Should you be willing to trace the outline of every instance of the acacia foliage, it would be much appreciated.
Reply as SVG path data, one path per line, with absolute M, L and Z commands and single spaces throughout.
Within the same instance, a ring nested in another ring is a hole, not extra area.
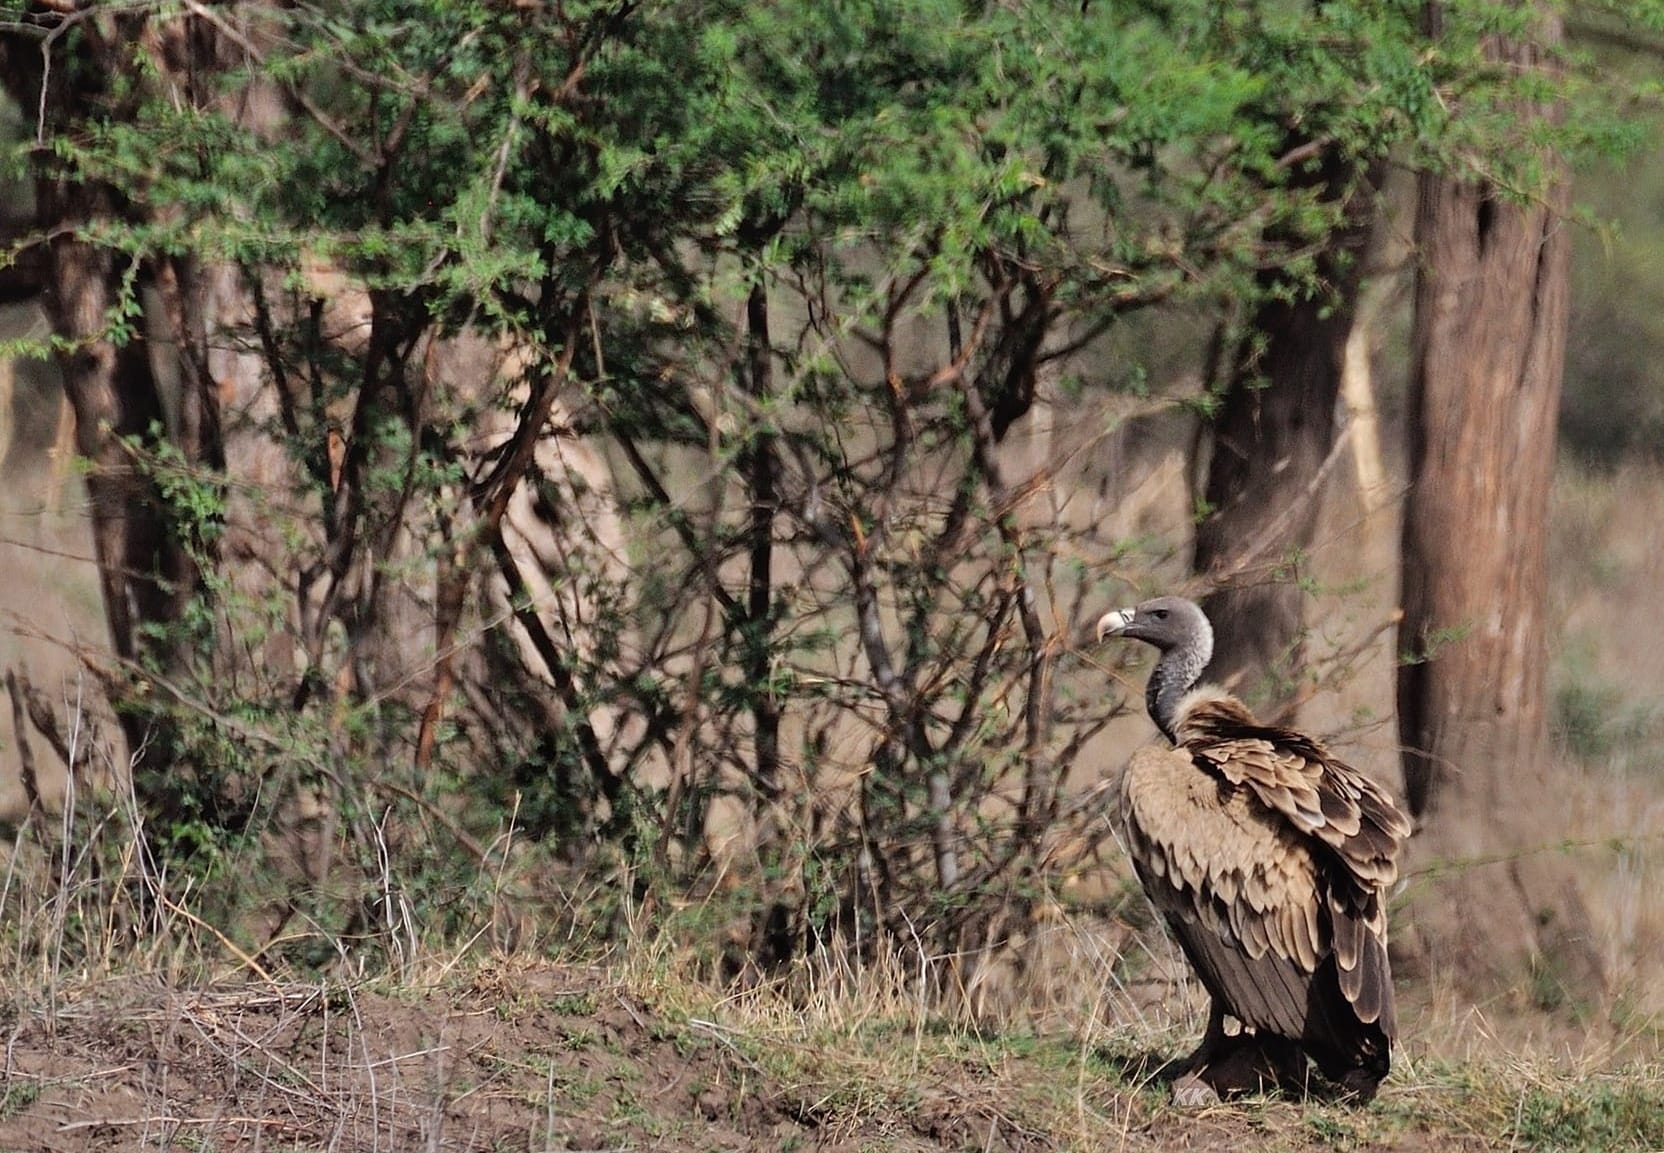
M 105 586 L 121 658 L 107 677 L 141 756 L 135 776 L 162 850 L 208 875 L 244 864 L 295 827 L 302 794 L 339 817 L 344 891 L 307 881 L 318 924 L 399 932 L 393 889 L 415 900 L 452 875 L 453 842 L 484 865 L 501 857 L 504 821 L 570 859 L 627 860 L 641 884 L 689 885 L 704 872 L 722 805 L 743 811 L 772 932 L 789 943 L 809 923 L 928 924 L 1050 859 L 1063 775 L 1115 702 L 1059 690 L 1059 655 L 1105 578 L 1133 578 L 1108 542 L 1061 523 L 1039 498 L 1064 470 L 1019 467 L 1002 443 L 1042 391 L 1141 384 L 1140 366 L 1092 359 L 1113 326 L 1145 309 L 1238 315 L 1258 291 L 1321 292 L 1315 272 L 1338 202 L 1295 176 L 1326 154 L 1474 167 L 1529 196 L 1536 152 L 1623 144 L 1621 124 L 1599 117 L 1526 141 L 1508 112 L 1523 80 L 1488 66 L 1479 45 L 1518 16 L 1508 4 L 1448 4 L 1442 39 L 1430 45 L 1417 3 L 1225 4 L 1202 2 L 971 4 L 928 0 L 458 4 L 445 0 L 303 4 L 34 6 L 0 29 L 9 88 L 25 124 L 14 167 L 35 181 L 37 219 L 8 240 L 14 269 L 50 251 L 44 280 L 98 288 L 97 324 L 60 322 L 52 340 L 83 418 L 82 453 L 126 479 L 96 511 L 124 549 Z M 90 350 L 150 347 L 150 355 L 82 374 Z M 89 426 L 95 384 L 132 420 Z

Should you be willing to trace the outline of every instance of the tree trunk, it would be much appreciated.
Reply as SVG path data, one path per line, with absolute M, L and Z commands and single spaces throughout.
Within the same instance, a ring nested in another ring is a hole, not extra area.
M 29 279 L 8 289 L 37 288 L 59 344 L 57 355 L 66 401 L 74 414 L 75 450 L 84 461 L 93 542 L 111 646 L 137 684 L 136 664 L 172 678 L 199 639 L 178 628 L 202 585 L 197 562 L 210 548 L 174 510 L 145 459 L 158 442 L 168 441 L 188 466 L 219 460 L 217 412 L 211 382 L 187 354 L 180 361 L 182 377 L 171 422 L 164 398 L 170 386 L 158 371 L 150 325 L 132 314 L 129 258 L 87 235 L 142 215 L 120 192 L 39 149 L 35 150 L 33 219 L 7 221 L 6 232 L 50 238 L 27 246 Z M 109 87 L 133 49 L 145 16 L 89 14 L 46 70 L 41 52 L 16 34 L 0 35 L 0 71 L 6 90 L 22 108 L 41 107 L 52 132 L 72 133 L 67 125 L 132 115 L 134 94 Z M 129 749 L 145 751 L 134 767 L 133 786 L 146 813 L 167 823 L 187 814 L 189 785 L 176 773 L 174 731 L 151 710 L 143 707 L 118 711 Z M 177 269 L 193 262 L 144 258 L 137 269 L 137 284 L 178 305 L 184 295 Z M 174 348 L 193 350 L 207 345 L 170 316 Z
M 1223 407 L 1213 429 L 1213 448 L 1205 490 L 1208 514 L 1197 530 L 1194 570 L 1217 586 L 1203 602 L 1215 628 L 1215 655 L 1207 676 L 1236 688 L 1273 716 L 1291 707 L 1303 658 L 1304 604 L 1299 555 L 1311 542 L 1321 485 L 1331 461 L 1336 438 L 1335 410 L 1374 207 L 1373 177 L 1333 151 L 1296 184 L 1322 188 L 1326 197 L 1342 206 L 1344 217 L 1318 262 L 1318 276 L 1328 290 L 1291 299 L 1272 298 L 1258 308 L 1247 337 L 1235 350 Z
M 1537 1000 L 1559 999 L 1566 988 L 1600 984 L 1600 966 L 1581 896 L 1563 859 L 1532 851 L 1558 838 L 1565 805 L 1548 801 L 1553 787 L 1546 713 L 1546 527 L 1568 311 L 1568 184 L 1560 170 L 1541 199 L 1526 204 L 1505 200 L 1483 183 L 1430 174 L 1421 177 L 1416 232 L 1419 253 L 1411 373 L 1410 487 L 1404 512 L 1401 651 L 1407 654 L 1397 679 L 1398 712 L 1409 807 L 1420 829 L 1411 849 L 1412 897 L 1404 959 L 1474 990 L 1494 990 L 1531 975 Z M 1541 46 L 1498 43 L 1496 56 L 1524 69 L 1546 66 Z M 1558 40 L 1558 24 L 1544 27 L 1544 42 Z
M 45 300 L 57 334 L 74 344 L 58 356 L 66 394 L 76 414 L 77 452 L 88 461 L 87 486 L 104 603 L 116 655 L 129 661 L 140 657 L 140 625 L 175 620 L 181 605 L 181 591 L 191 589 L 193 568 L 178 541 L 163 507 L 133 459 L 132 440 L 146 440 L 163 419 L 163 408 L 143 341 L 135 339 L 119 347 L 106 336 L 107 314 L 115 302 L 117 274 L 108 251 L 74 239 L 61 238 L 53 245 L 52 274 Z

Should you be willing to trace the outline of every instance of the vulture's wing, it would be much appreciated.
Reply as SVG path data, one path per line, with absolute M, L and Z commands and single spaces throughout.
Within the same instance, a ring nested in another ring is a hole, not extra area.
M 1317 863 L 1302 834 L 1268 811 L 1250 789 L 1237 787 L 1199 767 L 1188 751 L 1152 746 L 1136 751 L 1127 768 L 1120 799 L 1129 852 L 1149 897 L 1168 922 L 1204 984 L 1229 1012 L 1254 1029 L 1298 1039 L 1307 1032 L 1313 978 L 1328 951 L 1328 935 L 1319 901 Z
M 1332 942 L 1341 992 L 1362 1023 L 1378 1022 L 1389 1039 L 1395 1033 L 1392 987 L 1386 952 L 1387 928 L 1384 892 L 1396 880 L 1396 854 L 1410 824 L 1381 789 L 1356 769 L 1331 755 L 1318 741 L 1292 730 L 1258 725 L 1236 701 L 1206 701 L 1188 712 L 1179 733 L 1184 751 L 1228 786 L 1247 790 L 1289 830 L 1296 835 L 1312 856 L 1325 912 L 1320 918 Z

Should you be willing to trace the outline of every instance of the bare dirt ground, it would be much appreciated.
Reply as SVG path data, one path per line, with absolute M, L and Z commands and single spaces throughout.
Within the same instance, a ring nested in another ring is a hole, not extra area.
M 790 1081 L 721 1025 L 694 1017 L 673 1019 L 596 973 L 575 968 L 492 976 L 418 997 L 290 985 L 170 992 L 146 983 L 106 984 L 86 999 L 16 1013 L 8 1031 L 0 1149 L 55 1151 L 176 1148 L 443 1149 L 1038 1149 L 1054 1147 L 1048 1137 L 1005 1115 L 968 1076 L 959 1085 L 922 1082 L 905 1112 L 875 1108 Z
M 905 1113 L 865 1107 L 782 1077 L 728 1029 L 696 1017 L 671 1018 L 597 973 L 576 968 L 492 976 L 418 996 L 300 986 L 257 986 L 170 992 L 146 983 L 103 985 L 94 996 L 17 1014 L 8 1031 L 5 1096 L 0 1104 L 0 1148 L 22 1150 L 241 1148 L 496 1150 L 501 1149 L 1042 1149 L 1051 1141 L 1000 1113 L 973 1084 L 923 1084 Z
M 0 1150 L 57 1153 L 85 1150 L 978 1150 L 1356 1150 L 1649 1149 L 1664 1125 L 1645 1118 L 1664 1108 L 1655 1091 L 1633 1080 L 1597 1096 L 1549 1081 L 1538 1067 L 1522 1078 L 1473 1065 L 1448 1068 L 1408 1054 L 1374 1106 L 1361 1110 L 1314 1102 L 1254 1101 L 1195 1112 L 1177 1111 L 1143 1070 L 1150 1058 L 1115 1040 L 983 1034 L 928 1018 L 851 1020 L 833 1031 L 778 1005 L 764 1014 L 709 991 L 702 1008 L 679 978 L 659 989 L 594 968 L 542 965 L 482 969 L 425 986 L 253 983 L 171 990 L 150 978 L 110 979 L 28 1003 L 12 991 L 0 1013 L 5 1044 Z
M 583 970 L 556 970 L 407 998 L 374 992 L 299 986 L 249 987 L 171 992 L 141 984 L 103 988 L 87 1000 L 22 1014 L 11 1028 L 0 1147 L 45 1150 L 186 1148 L 453 1149 L 776 1148 L 822 1129 L 811 1106 L 765 1079 L 713 1029 L 705 1036 L 687 1021 L 672 1026 L 641 1001 Z M 877 1132 L 858 1124 L 845 1137 L 860 1144 Z

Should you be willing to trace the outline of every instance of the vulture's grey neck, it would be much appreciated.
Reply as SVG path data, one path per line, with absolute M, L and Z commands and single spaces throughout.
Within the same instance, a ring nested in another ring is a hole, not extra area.
M 1177 744 L 1176 725 L 1178 705 L 1197 683 L 1211 656 L 1211 637 L 1196 637 L 1163 652 L 1147 682 L 1146 698 L 1149 714 L 1158 727 L 1169 740 Z

